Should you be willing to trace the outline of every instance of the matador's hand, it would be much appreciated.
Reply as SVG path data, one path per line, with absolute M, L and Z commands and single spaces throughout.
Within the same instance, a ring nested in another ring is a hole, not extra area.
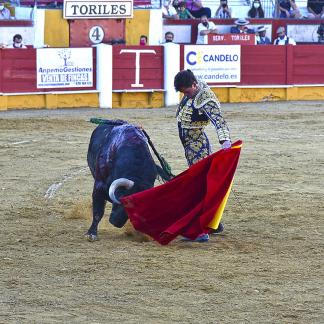
M 230 140 L 225 140 L 222 144 L 222 149 L 227 149 L 231 148 L 231 144 L 232 144 Z

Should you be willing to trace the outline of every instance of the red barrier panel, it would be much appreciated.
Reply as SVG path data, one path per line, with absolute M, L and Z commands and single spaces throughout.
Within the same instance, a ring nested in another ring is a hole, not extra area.
M 134 90 L 157 89 L 164 89 L 164 68 L 163 64 L 164 56 L 163 46 L 127 46 L 113 45 L 113 90 Z
M 125 39 L 125 19 L 77 19 L 75 20 L 69 20 L 70 38 L 70 47 L 87 47 L 93 45 L 90 37 L 97 36 L 95 37 L 102 36 L 102 43 L 108 43 L 115 39 Z
M 94 90 L 96 89 L 96 49 L 93 47 L 93 87 L 67 88 L 49 88 L 43 89 L 37 88 L 37 78 L 36 67 L 37 63 L 36 58 L 36 49 L 28 49 L 4 49 L 0 50 L 0 92 L 7 93 L 41 92 L 61 91 Z
M 286 46 L 262 45 L 258 46 L 241 46 L 241 80 L 240 85 L 264 85 L 275 84 L 282 85 L 286 84 L 286 68 L 287 64 L 286 57 Z
M 287 84 L 324 84 L 324 67 L 323 63 L 324 51 L 324 45 L 314 45 L 312 46 L 288 46 L 287 51 L 287 57 L 290 67 L 287 73 Z
M 26 92 L 30 92 L 41 91 L 36 88 L 36 49 L 5 49 L 1 50 L 2 62 L 1 72 L 2 76 L 2 92 L 7 93 Z

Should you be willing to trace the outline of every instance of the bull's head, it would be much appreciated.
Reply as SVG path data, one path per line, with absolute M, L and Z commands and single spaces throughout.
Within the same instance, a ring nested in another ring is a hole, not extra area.
M 134 182 L 126 178 L 118 178 L 112 182 L 109 188 L 109 195 L 110 199 L 113 203 L 112 211 L 109 219 L 110 223 L 119 228 L 123 226 L 126 222 L 128 218 L 127 214 L 120 202 L 118 197 L 116 197 L 118 189 L 122 190 L 119 190 L 119 194 L 124 191 L 129 190 L 133 188 L 134 186 Z M 124 193 L 120 195 L 122 196 L 126 193 L 124 192 Z
M 128 179 L 124 178 L 121 178 L 114 180 L 111 184 L 109 188 L 109 196 L 112 202 L 116 204 L 121 204 L 119 200 L 116 198 L 115 194 L 116 190 L 120 187 L 126 188 L 127 190 L 131 189 L 134 185 L 134 182 Z

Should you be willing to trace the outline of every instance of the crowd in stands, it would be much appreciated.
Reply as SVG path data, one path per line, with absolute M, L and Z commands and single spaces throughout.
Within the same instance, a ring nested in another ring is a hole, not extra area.
M 249 21 L 245 19 L 237 19 L 235 22 L 235 26 L 231 27 L 230 33 L 235 34 L 256 34 L 256 44 L 260 45 L 264 45 L 271 44 L 270 39 L 266 35 L 266 26 L 260 26 L 255 30 L 248 27 Z M 202 16 L 201 21 L 198 25 L 197 39 L 196 44 L 208 44 L 207 34 L 219 33 L 215 24 L 208 20 L 207 16 Z M 286 36 L 285 28 L 281 26 L 276 30 L 277 37 L 272 44 L 277 45 L 285 45 L 289 44 L 292 45 L 296 45 L 296 43 L 293 39 Z M 324 29 L 323 32 L 324 35 Z
M 204 15 L 208 18 L 223 19 L 229 19 L 233 18 L 232 10 L 227 0 L 221 0 L 215 13 L 212 13 L 210 8 L 203 6 L 202 0 L 165 0 L 162 7 L 163 13 L 163 18 L 170 19 L 193 19 L 200 18 Z M 273 18 L 296 19 L 324 19 L 324 0 L 307 0 L 307 13 L 303 15 L 294 0 L 276 0 L 278 10 L 273 9 Z M 262 5 L 262 0 L 253 0 L 249 9 L 246 14 L 246 18 L 265 18 L 265 12 Z M 250 3 L 250 0 L 246 1 Z
M 196 44 L 207 44 L 208 34 L 218 33 L 216 26 L 210 19 L 231 19 L 237 17 L 233 17 L 233 11 L 230 5 L 230 0 L 214 0 L 219 2 L 216 12 L 212 13 L 210 8 L 203 6 L 203 0 L 162 0 L 162 17 L 165 19 L 175 19 L 179 20 L 194 19 L 199 19 Z M 235 26 L 231 27 L 230 33 L 237 34 L 245 33 L 250 34 L 255 34 L 257 44 L 271 44 L 270 38 L 266 36 L 267 30 L 265 26 L 259 26 L 254 29 L 250 28 L 248 19 L 260 19 L 265 18 L 265 11 L 262 4 L 263 0 L 246 0 L 250 7 L 246 14 L 246 18 L 240 18 L 235 20 Z M 303 18 L 312 19 L 324 19 L 324 0 L 307 0 L 307 14 L 303 14 L 296 4 L 295 0 L 276 0 L 277 6 L 277 14 L 274 10 L 274 18 L 285 19 L 299 19 Z M 61 8 L 63 4 L 63 0 L 56 1 L 48 0 L 0 0 L 0 20 L 8 20 L 15 19 L 13 8 L 17 6 L 33 6 L 42 4 L 46 7 L 53 8 Z M 281 26 L 276 31 L 277 38 L 272 43 L 276 45 L 297 44 L 292 38 L 287 37 L 285 27 Z M 0 48 L 27 48 L 23 44 L 21 35 L 17 34 L 13 38 L 12 44 L 0 44 Z M 324 24 L 320 24 L 317 31 L 318 37 L 318 42 L 324 44 Z M 165 34 L 165 43 L 174 42 L 174 34 L 170 31 Z M 108 44 L 125 44 L 125 39 L 112 39 Z M 148 41 L 147 36 L 143 35 L 140 38 L 139 45 L 148 45 Z
M 256 45 L 267 45 L 271 44 L 276 45 L 296 45 L 295 40 L 291 37 L 286 36 L 286 30 L 284 26 L 278 27 L 276 31 L 276 37 L 272 43 L 266 35 L 267 28 L 263 25 L 259 26 L 255 29 L 249 28 L 249 21 L 243 18 L 236 20 L 235 21 L 235 26 L 231 26 L 230 33 L 235 34 L 255 34 Z M 211 22 L 205 14 L 201 18 L 197 28 L 197 37 L 196 44 L 208 44 L 208 34 L 220 34 L 215 25 L 212 21 Z M 318 43 L 324 44 L 324 23 L 319 26 L 317 30 L 318 38 Z M 174 34 L 170 31 L 165 32 L 165 38 L 164 43 L 174 42 Z M 142 45 L 147 45 L 147 37 L 145 44 L 139 43 Z M 146 37 L 145 35 L 140 37 Z
M 197 37 L 196 44 L 208 44 L 208 34 L 218 34 L 215 24 L 209 18 L 220 19 L 230 19 L 234 18 L 232 9 L 230 6 L 230 0 L 219 0 L 219 4 L 214 14 L 211 13 L 211 9 L 203 6 L 202 0 L 166 0 L 163 9 L 163 19 L 200 19 L 197 29 Z M 273 18 L 286 19 L 324 19 L 324 0 L 307 0 L 307 14 L 302 14 L 295 1 L 296 0 L 277 0 L 277 11 L 274 9 Z M 276 30 L 276 38 L 272 43 L 266 35 L 267 30 L 265 26 L 258 26 L 256 29 L 248 28 L 249 21 L 244 18 L 235 19 L 235 26 L 231 27 L 230 33 L 241 34 L 241 33 L 256 34 L 256 44 L 264 45 L 268 44 L 281 45 L 296 45 L 295 40 L 287 36 L 285 27 L 281 26 Z M 251 18 L 260 19 L 265 18 L 265 11 L 262 5 L 262 0 L 249 1 L 248 2 L 252 4 L 246 14 L 246 18 Z M 317 31 L 318 37 L 318 43 L 324 43 L 324 24 L 320 24 Z

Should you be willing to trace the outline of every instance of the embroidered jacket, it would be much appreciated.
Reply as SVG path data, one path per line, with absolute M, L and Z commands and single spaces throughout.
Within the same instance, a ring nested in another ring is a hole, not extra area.
M 203 82 L 199 82 L 198 85 L 200 89 L 196 96 L 193 98 L 183 97 L 178 107 L 177 114 L 177 120 L 182 128 L 191 129 L 202 129 L 211 121 L 215 128 L 220 142 L 227 140 L 230 140 L 230 135 L 228 127 L 224 119 L 221 114 L 220 104 L 218 99 L 212 90 Z

